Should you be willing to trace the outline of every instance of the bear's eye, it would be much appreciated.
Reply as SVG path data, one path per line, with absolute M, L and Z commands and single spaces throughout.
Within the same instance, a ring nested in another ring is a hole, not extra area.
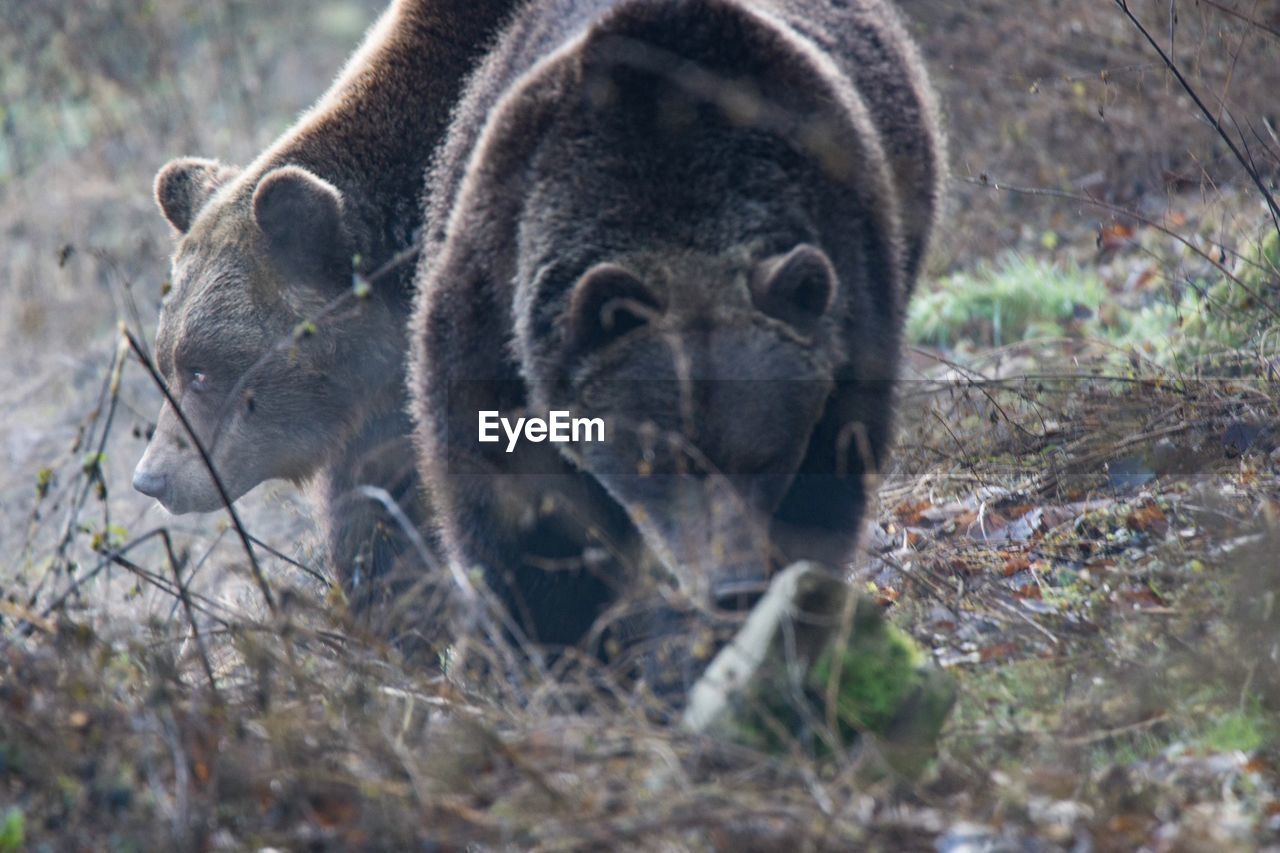
M 194 369 L 190 373 L 188 385 L 189 389 L 195 392 L 200 393 L 208 389 L 209 382 L 208 377 L 205 373 Z

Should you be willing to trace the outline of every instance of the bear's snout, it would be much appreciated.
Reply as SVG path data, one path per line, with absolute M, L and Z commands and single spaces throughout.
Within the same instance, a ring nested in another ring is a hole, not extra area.
M 162 473 L 146 470 L 140 462 L 133 475 L 132 484 L 135 490 L 149 497 L 155 498 L 163 502 L 165 494 L 168 490 L 167 477 Z
M 169 438 L 168 432 L 159 428 L 134 470 L 132 485 L 136 491 L 154 499 L 172 515 L 181 515 L 194 512 L 210 512 L 223 507 L 223 500 L 201 458 L 193 448 L 182 448 Z M 248 489 L 238 487 L 239 481 L 228 472 L 220 472 L 233 500 Z

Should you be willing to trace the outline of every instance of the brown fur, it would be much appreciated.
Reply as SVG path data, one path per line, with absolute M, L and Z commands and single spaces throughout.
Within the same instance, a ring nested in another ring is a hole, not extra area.
M 527 632 L 547 643 L 575 643 L 656 562 L 696 601 L 762 581 L 772 565 L 805 558 L 838 565 L 851 555 L 865 503 L 864 478 L 887 454 L 902 319 L 937 217 L 946 156 L 932 95 L 915 50 L 889 4 L 878 0 L 545 0 L 518 18 L 470 85 L 436 169 L 413 325 L 412 376 L 420 465 L 433 496 L 448 557 L 462 568 L 482 567 Z M 538 414 L 552 408 L 605 418 L 617 432 L 602 445 L 521 444 L 516 450 L 475 442 L 477 410 Z
M 189 158 L 172 161 L 156 175 L 156 201 L 180 235 L 173 259 L 173 287 L 162 307 L 155 354 L 167 383 L 207 447 L 233 500 L 271 477 L 316 481 L 320 514 L 336 574 L 361 603 L 399 588 L 384 578 L 405 550 L 405 540 L 380 506 L 352 490 L 365 483 L 387 490 L 416 525 L 425 515 L 412 462 L 403 378 L 406 346 L 403 329 L 412 292 L 412 261 L 382 268 L 413 245 L 422 226 L 421 193 L 428 162 L 448 120 L 463 78 L 514 3 L 510 0 L 394 0 L 320 102 L 244 170 Z M 166 405 L 135 476 L 135 485 L 177 512 L 216 510 L 221 502 L 173 413 Z M 351 286 L 358 275 L 372 285 L 367 295 L 356 296 Z

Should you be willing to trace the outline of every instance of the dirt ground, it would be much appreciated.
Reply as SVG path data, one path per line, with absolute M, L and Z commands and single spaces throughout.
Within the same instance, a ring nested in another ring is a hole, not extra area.
M 943 96 L 953 154 L 950 214 L 921 298 L 1025 259 L 1094 283 L 1102 296 L 1074 304 L 1054 329 L 1010 337 L 978 311 L 945 344 L 920 340 L 908 356 L 898 450 L 854 570 L 858 585 L 954 679 L 960 696 L 925 776 L 909 781 L 878 769 L 874 742 L 834 759 L 793 750 L 764 755 L 657 727 L 624 700 L 583 712 L 575 697 L 533 687 L 522 702 L 413 669 L 348 625 L 324 586 L 294 564 L 321 564 L 305 495 L 286 483 L 263 486 L 242 501 L 246 529 L 283 556 L 261 553 L 268 575 L 298 603 L 284 624 L 267 619 L 222 515 L 170 517 L 128 486 L 161 398 L 120 346 L 120 324 L 152 335 L 171 238 L 149 195 L 152 174 L 170 157 L 189 153 L 245 163 L 322 91 L 382 4 L 375 0 L 133 4 L 120 0 L 66 0 L 5 8 L 0 48 L 0 849 L 488 848 L 492 849 L 1280 850 L 1280 403 L 1276 324 L 1280 280 L 1249 254 L 1269 228 L 1262 195 L 1213 123 L 1245 149 L 1266 188 L 1280 175 L 1280 8 L 1253 0 L 1129 4 L 1204 103 L 1208 118 L 1117 4 L 1092 0 L 901 1 Z M 176 594 L 157 529 L 167 530 L 183 563 L 198 635 Z M 1257 283 L 1249 298 L 1211 296 L 1233 276 Z M 1190 337 L 1217 342 L 1178 358 L 1167 353 Z M 1261 318 L 1228 336 L 1221 314 Z

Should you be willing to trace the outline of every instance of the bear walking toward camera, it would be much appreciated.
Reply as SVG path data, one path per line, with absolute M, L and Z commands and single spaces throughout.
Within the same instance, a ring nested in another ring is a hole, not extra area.
M 552 0 L 525 8 L 470 83 L 433 176 L 413 326 L 411 383 L 420 462 L 449 559 L 464 569 L 481 568 L 524 632 L 544 645 L 579 644 L 616 616 L 625 625 L 629 597 L 650 579 L 675 578 L 693 603 L 734 606 L 761 589 L 774 568 L 804 558 L 839 566 L 851 556 L 866 501 L 864 478 L 885 463 L 905 303 L 927 252 L 940 201 L 946 158 L 933 99 L 921 63 L 893 8 L 877 0 Z M 553 410 L 605 421 L 605 441 L 485 443 L 476 440 L 480 412 L 544 417 Z
M 432 152 L 444 132 L 463 81 L 515 0 L 395 0 L 327 93 L 298 123 L 243 170 L 192 157 L 172 161 L 159 172 L 155 185 L 157 202 L 180 236 L 173 260 L 172 288 L 162 307 L 154 354 L 165 381 L 203 443 L 232 501 L 267 479 L 317 480 L 322 523 L 336 574 L 358 607 L 417 580 L 422 572 L 406 568 L 397 585 L 386 579 L 408 544 L 395 519 L 357 487 L 379 488 L 397 502 L 413 524 L 424 524 L 424 509 L 412 456 L 404 381 L 413 263 L 396 259 L 416 244 L 422 224 L 421 193 Z M 219 494 L 171 405 L 164 405 L 133 484 L 176 514 L 220 509 Z

